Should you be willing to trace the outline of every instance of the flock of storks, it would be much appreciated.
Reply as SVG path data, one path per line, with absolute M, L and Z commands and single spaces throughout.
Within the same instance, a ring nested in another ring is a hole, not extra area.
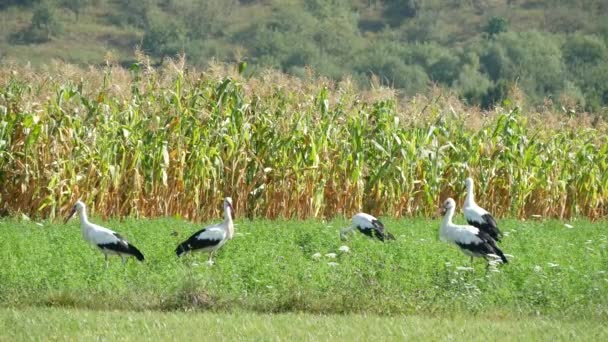
M 497 262 L 508 263 L 507 259 L 501 250 L 497 245 L 502 235 L 492 215 L 475 203 L 473 189 L 473 181 L 470 177 L 465 180 L 467 192 L 463 212 L 468 225 L 458 225 L 451 222 L 457 205 L 452 198 L 448 198 L 439 209 L 444 216 L 441 225 L 439 235 L 441 240 L 453 243 L 459 247 L 463 253 L 471 257 L 471 263 L 474 257 L 482 257 L 489 262 Z M 124 263 L 130 255 L 140 261 L 144 261 L 144 255 L 132 244 L 116 232 L 88 221 L 85 204 L 79 200 L 75 203 L 66 219 L 65 224 L 77 211 L 80 218 L 83 238 L 96 247 L 105 255 L 106 268 L 108 264 L 108 255 L 119 255 Z M 189 252 L 197 251 L 209 253 L 208 264 L 213 265 L 212 255 L 234 236 L 234 213 L 231 197 L 226 197 L 223 204 L 224 212 L 224 221 L 204 228 L 196 232 L 186 240 L 178 245 L 174 253 L 179 257 Z M 340 238 L 346 239 L 347 234 L 356 230 L 372 238 L 376 238 L 383 241 L 396 239 L 378 219 L 371 215 L 364 213 L 358 213 L 352 217 L 352 225 L 340 231 Z

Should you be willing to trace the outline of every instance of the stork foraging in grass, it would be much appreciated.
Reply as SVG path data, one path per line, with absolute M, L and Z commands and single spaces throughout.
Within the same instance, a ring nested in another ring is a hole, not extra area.
M 468 177 L 465 181 L 467 192 L 463 210 L 465 218 L 469 225 L 471 225 L 490 235 L 495 241 L 499 242 L 502 235 L 493 216 L 487 211 L 477 205 L 474 199 L 474 186 L 472 178 Z
M 456 203 L 452 198 L 448 198 L 441 208 L 444 215 L 440 230 L 440 239 L 444 241 L 456 244 L 464 254 L 471 256 L 471 264 L 473 261 L 473 257 L 484 257 L 487 261 L 489 257 L 500 258 L 503 263 L 508 263 L 507 259 L 501 250 L 497 246 L 495 240 L 487 233 L 473 226 L 467 225 L 457 225 L 452 222 L 452 218 L 454 214 Z
M 342 240 L 345 240 L 348 233 L 349 233 L 356 229 L 360 232 L 366 235 L 371 238 L 375 237 L 381 241 L 390 240 L 395 240 L 395 237 L 390 233 L 386 231 L 384 225 L 375 217 L 371 215 L 364 213 L 357 213 L 352 218 L 352 222 L 351 226 L 345 228 L 340 231 L 340 236 Z
M 175 251 L 178 257 L 179 257 L 191 251 L 209 252 L 208 264 L 213 265 L 212 257 L 214 252 L 223 246 L 228 240 L 233 238 L 234 234 L 234 226 L 233 222 L 234 216 L 234 212 L 232 204 L 232 200 L 230 197 L 226 197 L 223 202 L 224 214 L 224 220 L 223 222 L 206 227 L 196 232 L 185 241 L 178 245 Z
M 144 261 L 144 255 L 133 245 L 116 232 L 101 226 L 89 222 L 85 204 L 79 200 L 73 205 L 73 206 L 69 214 L 65 220 L 64 224 L 77 212 L 78 212 L 80 219 L 83 238 L 94 246 L 98 247 L 105 257 L 106 267 L 108 266 L 108 255 L 117 255 L 121 257 L 124 265 L 126 261 L 126 257 L 132 256 L 136 258 L 140 261 Z

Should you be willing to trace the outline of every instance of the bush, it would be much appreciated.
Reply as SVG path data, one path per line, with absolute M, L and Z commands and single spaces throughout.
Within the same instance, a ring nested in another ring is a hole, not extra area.
M 41 2 L 35 9 L 32 16 L 30 26 L 23 30 L 11 35 L 10 40 L 13 43 L 44 43 L 50 41 L 55 36 L 60 35 L 62 27 L 61 23 L 57 20 L 54 7 L 53 8 L 49 2 Z
M 485 33 L 491 38 L 499 34 L 507 31 L 508 29 L 508 20 L 502 17 L 492 17 L 488 22 L 484 28 L 483 31 Z

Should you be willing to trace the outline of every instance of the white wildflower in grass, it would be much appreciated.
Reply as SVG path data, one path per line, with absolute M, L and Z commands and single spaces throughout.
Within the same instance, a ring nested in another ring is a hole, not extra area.
M 570 229 L 574 228 L 572 225 L 568 224 L 564 224 L 565 227 Z
M 339 263 L 335 262 L 328 262 L 328 264 L 327 262 L 328 266 L 333 267 L 335 267 L 339 265 Z
M 340 252 L 347 253 L 350 251 L 349 247 L 345 245 L 341 246 L 340 245 L 339 250 Z
M 488 262 L 488 270 L 491 272 L 500 272 L 497 267 L 501 262 L 502 264 L 501 260 L 497 259 L 496 259 Z
M 314 259 L 318 259 L 322 256 L 320 252 L 319 254 L 318 252 L 312 255 L 313 260 Z
M 505 231 L 507 232 L 503 232 L 503 236 L 505 237 L 509 237 L 510 233 L 511 232 Z
M 474 271 L 474 268 L 472 267 L 459 266 L 455 268 L 457 269 L 455 270 L 462 271 Z
M 326 256 L 324 257 L 332 258 L 336 258 L 337 254 L 335 253 L 328 253 L 324 255 Z
M 534 267 L 534 271 L 537 272 L 537 273 L 542 271 L 542 267 L 538 265 L 535 265 Z
M 452 266 L 451 262 L 445 262 L 445 266 L 447 267 L 451 267 Z
M 554 263 L 550 262 L 548 262 L 547 265 L 552 268 L 559 267 L 559 264 Z
M 501 259 L 498 255 L 490 253 L 486 255 L 488 256 L 495 259 L 496 260 Z

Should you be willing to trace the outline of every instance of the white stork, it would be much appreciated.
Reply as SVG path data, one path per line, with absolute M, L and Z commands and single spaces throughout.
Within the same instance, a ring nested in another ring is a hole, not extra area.
M 474 199 L 474 186 L 472 178 L 468 177 L 465 181 L 467 192 L 463 210 L 465 218 L 468 224 L 480 229 L 491 236 L 495 241 L 499 242 L 502 236 L 502 235 L 493 216 L 487 211 L 477 205 Z
M 89 222 L 87 215 L 85 204 L 79 200 L 73 205 L 73 206 L 69 214 L 65 220 L 64 225 L 77 211 L 80 218 L 82 234 L 84 239 L 93 245 L 99 248 L 102 253 L 104 253 L 107 268 L 108 264 L 108 255 L 117 255 L 121 257 L 124 265 L 126 261 L 126 257 L 132 256 L 136 258 L 140 261 L 144 261 L 144 255 L 133 245 L 116 232 L 101 226 Z
M 482 257 L 487 260 L 490 257 L 500 257 L 503 263 L 508 263 L 507 259 L 501 250 L 497 246 L 495 240 L 487 233 L 473 226 L 467 225 L 457 225 L 452 222 L 452 218 L 454 214 L 456 203 L 452 198 L 448 198 L 440 209 L 442 209 L 444 215 L 440 230 L 440 240 L 453 243 L 460 248 L 463 253 L 470 256 L 472 262 L 474 257 Z
M 345 240 L 348 233 L 352 232 L 355 229 L 371 238 L 375 237 L 381 241 L 390 240 L 395 240 L 395 237 L 390 233 L 386 231 L 384 226 L 382 222 L 375 217 L 366 213 L 357 213 L 352 218 L 352 222 L 351 226 L 345 228 L 340 231 L 340 236 L 342 240 Z
M 206 227 L 196 232 L 185 241 L 178 245 L 175 251 L 178 257 L 179 257 L 191 251 L 209 252 L 209 257 L 208 264 L 212 265 L 213 263 L 212 259 L 213 253 L 224 245 L 228 240 L 233 238 L 234 234 L 234 226 L 233 222 L 234 216 L 234 212 L 232 204 L 232 200 L 230 197 L 226 197 L 223 202 L 224 214 L 224 220 L 223 222 Z

